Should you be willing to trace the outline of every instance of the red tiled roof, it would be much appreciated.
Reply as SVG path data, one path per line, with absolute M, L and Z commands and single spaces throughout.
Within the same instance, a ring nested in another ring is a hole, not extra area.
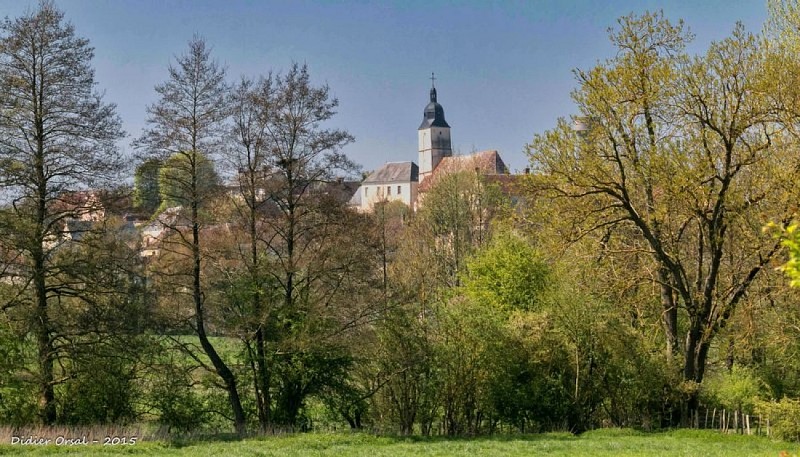
M 508 175 L 509 171 L 497 150 L 487 150 L 463 156 L 457 156 L 445 157 L 433 171 L 433 173 L 422 181 L 419 187 L 419 192 L 426 192 L 438 181 L 437 177 L 463 171 L 475 171 L 484 176 Z

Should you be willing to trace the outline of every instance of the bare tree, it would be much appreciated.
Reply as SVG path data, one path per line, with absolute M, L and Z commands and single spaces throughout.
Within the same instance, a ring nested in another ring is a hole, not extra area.
M 292 426 L 306 396 L 333 382 L 347 363 L 341 347 L 331 343 L 333 335 L 352 329 L 367 311 L 358 307 L 365 284 L 358 282 L 369 277 L 370 262 L 364 261 L 366 245 L 355 242 L 364 219 L 349 212 L 336 194 L 345 190 L 334 178 L 354 172 L 356 167 L 340 152 L 353 139 L 346 131 L 327 129 L 322 125 L 334 115 L 338 101 L 331 97 L 327 86 L 313 87 L 306 66 L 294 65 L 285 75 L 270 75 L 256 83 L 242 82 L 234 93 L 234 148 L 231 156 L 238 172 L 240 191 L 238 209 L 246 230 L 248 276 L 254 283 L 252 288 L 254 356 L 260 419 Z M 270 384 L 276 385 L 275 398 L 270 398 Z M 270 402 L 275 413 L 270 417 Z
M 227 157 L 236 174 L 237 196 L 231 200 L 236 217 L 244 236 L 247 249 L 241 250 L 239 257 L 243 263 L 249 296 L 247 301 L 249 306 L 241 306 L 239 311 L 247 320 L 244 339 L 250 358 L 253 375 L 257 414 L 263 431 L 271 424 L 270 373 L 266 345 L 267 320 L 269 300 L 264 293 L 267 262 L 263 253 L 262 219 L 269 204 L 269 196 L 265 191 L 270 172 L 268 143 L 266 139 L 267 118 L 263 113 L 264 108 L 257 103 L 255 84 L 252 80 L 244 78 L 230 92 L 232 116 L 231 142 Z
M 51 424 L 57 419 L 55 387 L 63 379 L 57 372 L 59 335 L 52 308 L 64 294 L 78 295 L 79 285 L 64 283 L 54 253 L 60 248 L 66 221 L 88 210 L 86 206 L 67 201 L 72 192 L 105 182 L 117 172 L 121 164 L 115 144 L 124 135 L 114 105 L 105 103 L 95 89 L 94 72 L 91 66 L 93 49 L 87 40 L 76 36 L 72 25 L 64 21 L 64 15 L 50 2 L 42 2 L 36 10 L 14 20 L 6 19 L 0 27 L 0 181 L 3 193 L 0 249 L 6 262 L 2 271 L 5 280 L 13 284 L 14 292 L 2 309 L 30 306 L 29 323 L 35 338 L 38 360 L 36 378 L 38 384 L 39 412 L 42 423 Z
M 225 129 L 225 121 L 228 115 L 226 96 L 228 87 L 225 81 L 225 70 L 210 58 L 210 50 L 202 38 L 194 37 L 189 43 L 189 51 L 176 59 L 177 66 L 169 65 L 169 79 L 155 88 L 161 99 L 148 108 L 148 127 L 134 144 L 151 158 L 159 158 L 164 164 L 172 163 L 160 173 L 160 185 L 164 199 L 180 203 L 182 207 L 180 219 L 186 223 L 166 223 L 183 249 L 172 249 L 174 253 L 184 252 L 190 261 L 187 287 L 193 306 L 192 327 L 198 337 L 201 346 L 227 391 L 237 432 L 242 433 L 245 429 L 245 416 L 239 395 L 236 377 L 207 336 L 206 295 L 203 290 L 202 271 L 201 229 L 203 224 L 202 210 L 213 198 L 213 186 L 208 186 L 203 178 L 220 145 Z

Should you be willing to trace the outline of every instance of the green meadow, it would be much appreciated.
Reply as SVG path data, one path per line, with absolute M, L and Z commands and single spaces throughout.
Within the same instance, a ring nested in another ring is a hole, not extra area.
M 445 456 L 505 457 L 516 456 L 673 456 L 771 456 L 778 457 L 799 456 L 800 444 L 774 441 L 765 437 L 726 435 L 714 431 L 680 430 L 656 433 L 646 433 L 620 429 L 604 429 L 590 432 L 577 436 L 566 433 L 552 433 L 532 435 L 510 435 L 474 438 L 435 438 L 377 436 L 361 433 L 313 433 L 231 440 L 145 441 L 129 446 L 104 446 L 100 445 L 78 446 L 0 446 L 0 455 L 28 455 L 35 456 L 58 455 L 85 456 L 121 455 L 187 456 L 279 456 L 283 457 L 302 456 L 370 457 Z

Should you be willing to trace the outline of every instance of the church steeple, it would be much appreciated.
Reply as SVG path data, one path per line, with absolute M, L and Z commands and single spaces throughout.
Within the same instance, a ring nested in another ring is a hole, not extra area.
M 432 84 L 430 92 L 430 103 L 425 107 L 423 121 L 418 130 L 420 130 L 432 127 L 444 127 L 449 128 L 449 126 L 445 120 L 443 108 L 437 101 L 437 93 L 434 85 L 435 77 L 433 72 L 431 78 Z
M 450 132 L 450 127 L 445 120 L 443 107 L 437 102 L 437 92 L 434 84 L 435 78 L 433 72 L 431 76 L 430 102 L 425 108 L 422 123 L 418 129 L 419 143 L 419 179 L 420 183 L 433 172 L 444 157 L 452 156 Z

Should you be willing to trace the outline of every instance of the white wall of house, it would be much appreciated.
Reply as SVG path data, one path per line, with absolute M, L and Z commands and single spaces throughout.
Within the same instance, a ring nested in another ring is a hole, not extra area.
M 404 182 L 384 183 L 364 183 L 359 190 L 361 193 L 361 205 L 360 209 L 363 211 L 371 211 L 375 203 L 389 201 L 400 201 L 412 207 L 417 197 L 417 191 L 418 183 L 414 181 L 408 181 Z

